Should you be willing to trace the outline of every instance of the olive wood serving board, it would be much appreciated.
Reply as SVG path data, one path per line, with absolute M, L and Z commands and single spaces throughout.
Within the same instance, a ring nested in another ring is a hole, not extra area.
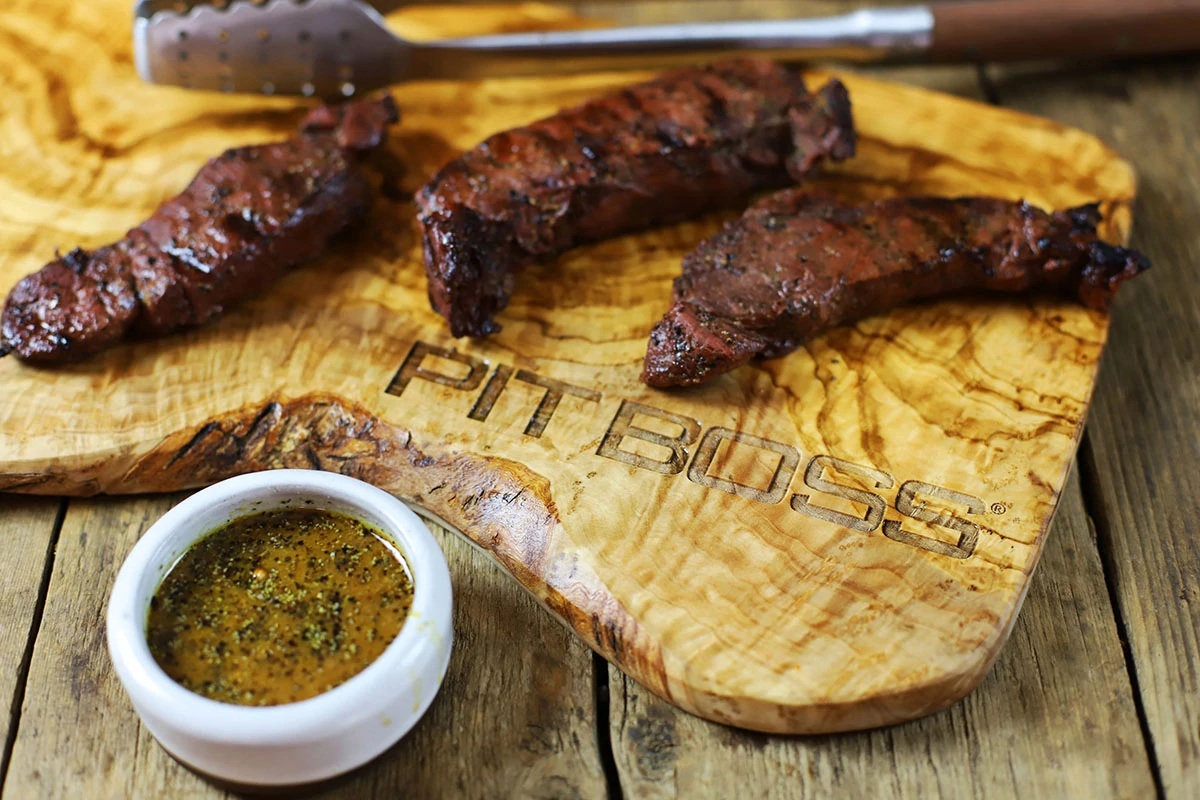
M 336 471 L 370 481 L 466 534 L 602 656 L 663 698 L 704 718 L 775 733 L 839 731 L 893 723 L 942 709 L 975 688 L 1009 634 L 1038 559 L 1080 436 L 1108 327 L 1107 316 L 1060 298 L 965 298 L 914 306 L 838 329 L 784 358 L 757 364 L 693 390 L 657 392 L 637 381 L 648 331 L 664 310 L 683 254 L 737 211 L 585 247 L 524 273 L 498 334 L 481 341 L 453 340 L 428 305 L 411 194 L 440 165 L 494 131 L 523 123 L 645 76 L 603 75 L 397 87 L 403 119 L 375 167 L 384 190 L 366 222 L 327 253 L 211 326 L 164 340 L 126 344 L 82 364 L 51 370 L 0 360 L 0 489 L 48 494 L 155 492 L 203 485 L 244 471 L 297 466 Z M 0 126 L 0 291 L 49 260 L 55 249 L 111 242 L 185 185 L 199 165 L 226 147 L 286 136 L 303 112 L 292 100 L 197 94 L 139 84 L 131 64 L 127 1 L 16 0 L 0 14 L 0 82 L 6 87 Z M 1107 239 L 1127 239 L 1135 179 L 1129 166 L 1091 136 L 1043 120 L 909 87 L 847 75 L 862 140 L 858 157 L 815 183 L 850 198 L 908 193 L 993 194 L 1055 208 L 1101 200 Z M 398 29 L 413 36 L 577 24 L 562 11 L 522 5 L 458 11 L 417 7 L 390 17 Z

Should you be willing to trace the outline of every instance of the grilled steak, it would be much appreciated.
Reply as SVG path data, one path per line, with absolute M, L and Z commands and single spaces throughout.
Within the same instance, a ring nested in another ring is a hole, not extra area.
M 654 387 L 697 385 L 738 367 L 755 357 L 780 357 L 825 330 L 913 301 L 976 289 L 1000 292 L 1019 292 L 1050 286 L 1071 292 L 1090 308 L 1106 308 L 1120 285 L 1150 266 L 1141 254 L 1097 240 L 1098 206 L 1093 204 L 1049 214 L 1027 204 L 990 198 L 897 198 L 851 207 L 794 188 L 767 198 L 685 257 L 682 274 L 674 284 L 674 305 L 652 331 L 641 380 Z
M 573 246 L 641 228 L 679 221 L 742 201 L 756 190 L 782 186 L 806 176 L 827 158 L 838 160 L 853 156 L 855 141 L 848 96 L 842 84 L 833 80 L 818 93 L 809 95 L 799 72 L 764 60 L 742 60 L 680 70 L 517 129 L 496 134 L 440 170 L 418 194 L 429 294 L 433 308 L 447 318 L 452 334 L 480 336 L 500 330 L 492 317 L 508 304 L 516 271 L 527 263 L 563 252 Z
M 370 184 L 358 166 L 359 154 L 380 145 L 398 113 L 390 95 L 379 99 L 313 110 L 294 137 L 283 142 L 232 149 L 205 164 L 183 193 L 163 203 L 151 217 L 116 243 L 90 251 L 75 249 L 21 280 L 10 293 L 0 323 L 0 355 L 9 350 L 29 362 L 50 363 L 80 359 L 131 335 L 151 337 L 206 323 L 243 297 L 261 291 L 291 267 L 321 252 L 330 238 L 364 214 L 370 199 Z

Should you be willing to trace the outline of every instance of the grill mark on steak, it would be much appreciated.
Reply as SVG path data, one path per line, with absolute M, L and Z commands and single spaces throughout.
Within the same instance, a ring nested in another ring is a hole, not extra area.
M 49 364 L 76 360 L 95 353 L 128 336 L 156 337 L 212 320 L 242 298 L 262 291 L 290 268 L 319 253 L 333 236 L 366 213 L 372 189 L 359 166 L 361 153 L 380 145 L 399 114 L 390 94 L 377 99 L 315 109 L 305 118 L 296 136 L 282 142 L 231 149 L 205 164 L 182 193 L 162 204 L 153 215 L 118 242 L 89 251 L 76 248 L 18 282 L 9 295 L 0 322 L 0 355 L 10 351 L 26 362 Z
M 1098 240 L 1096 230 L 1102 216 L 1096 203 L 1049 214 L 1026 203 L 989 198 L 894 198 L 862 205 L 843 205 L 832 199 L 791 188 L 763 200 L 684 257 L 682 275 L 675 281 L 673 306 L 651 332 L 641 380 L 655 388 L 701 384 L 757 358 L 779 357 L 829 328 L 854 321 L 912 301 L 980 289 L 995 292 L 1023 292 L 1044 287 L 1070 292 L 1088 307 L 1106 309 L 1120 285 L 1151 266 L 1142 254 Z
M 493 317 L 508 304 L 517 271 L 530 262 L 558 254 L 576 245 L 651 226 L 677 222 L 743 201 L 755 191 L 783 186 L 810 173 L 828 158 L 839 160 L 853 156 L 855 141 L 848 96 L 840 81 L 830 81 L 817 95 L 808 94 L 799 71 L 764 60 L 746 59 L 675 71 L 522 127 L 496 134 L 441 169 L 417 194 L 430 302 L 445 317 L 454 336 L 481 336 L 500 330 Z

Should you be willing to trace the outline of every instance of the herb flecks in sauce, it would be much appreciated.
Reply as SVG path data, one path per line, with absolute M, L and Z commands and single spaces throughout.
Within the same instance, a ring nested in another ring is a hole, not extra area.
M 215 700 L 242 705 L 275 705 L 311 698 L 346 681 L 374 661 L 397 635 L 412 606 L 413 584 L 401 556 L 372 529 L 351 517 L 312 508 L 260 513 L 235 520 L 196 543 L 169 572 L 151 600 L 147 634 L 152 655 L 169 676 L 188 689 Z

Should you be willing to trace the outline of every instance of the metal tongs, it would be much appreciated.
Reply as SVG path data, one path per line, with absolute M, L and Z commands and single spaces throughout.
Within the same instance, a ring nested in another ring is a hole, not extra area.
M 800 19 L 692 23 L 479 36 L 414 43 L 392 34 L 379 11 L 361 0 L 213 0 L 212 4 L 172 0 L 140 0 L 135 9 L 134 50 L 138 74 L 147 82 L 214 91 L 330 97 L 353 95 L 397 83 L 428 79 L 465 79 L 666 66 L 752 52 L 787 60 L 911 61 L 987 61 L 1164 53 L 1200 48 L 1200 0 L 1009 0 L 867 9 L 839 16 Z

